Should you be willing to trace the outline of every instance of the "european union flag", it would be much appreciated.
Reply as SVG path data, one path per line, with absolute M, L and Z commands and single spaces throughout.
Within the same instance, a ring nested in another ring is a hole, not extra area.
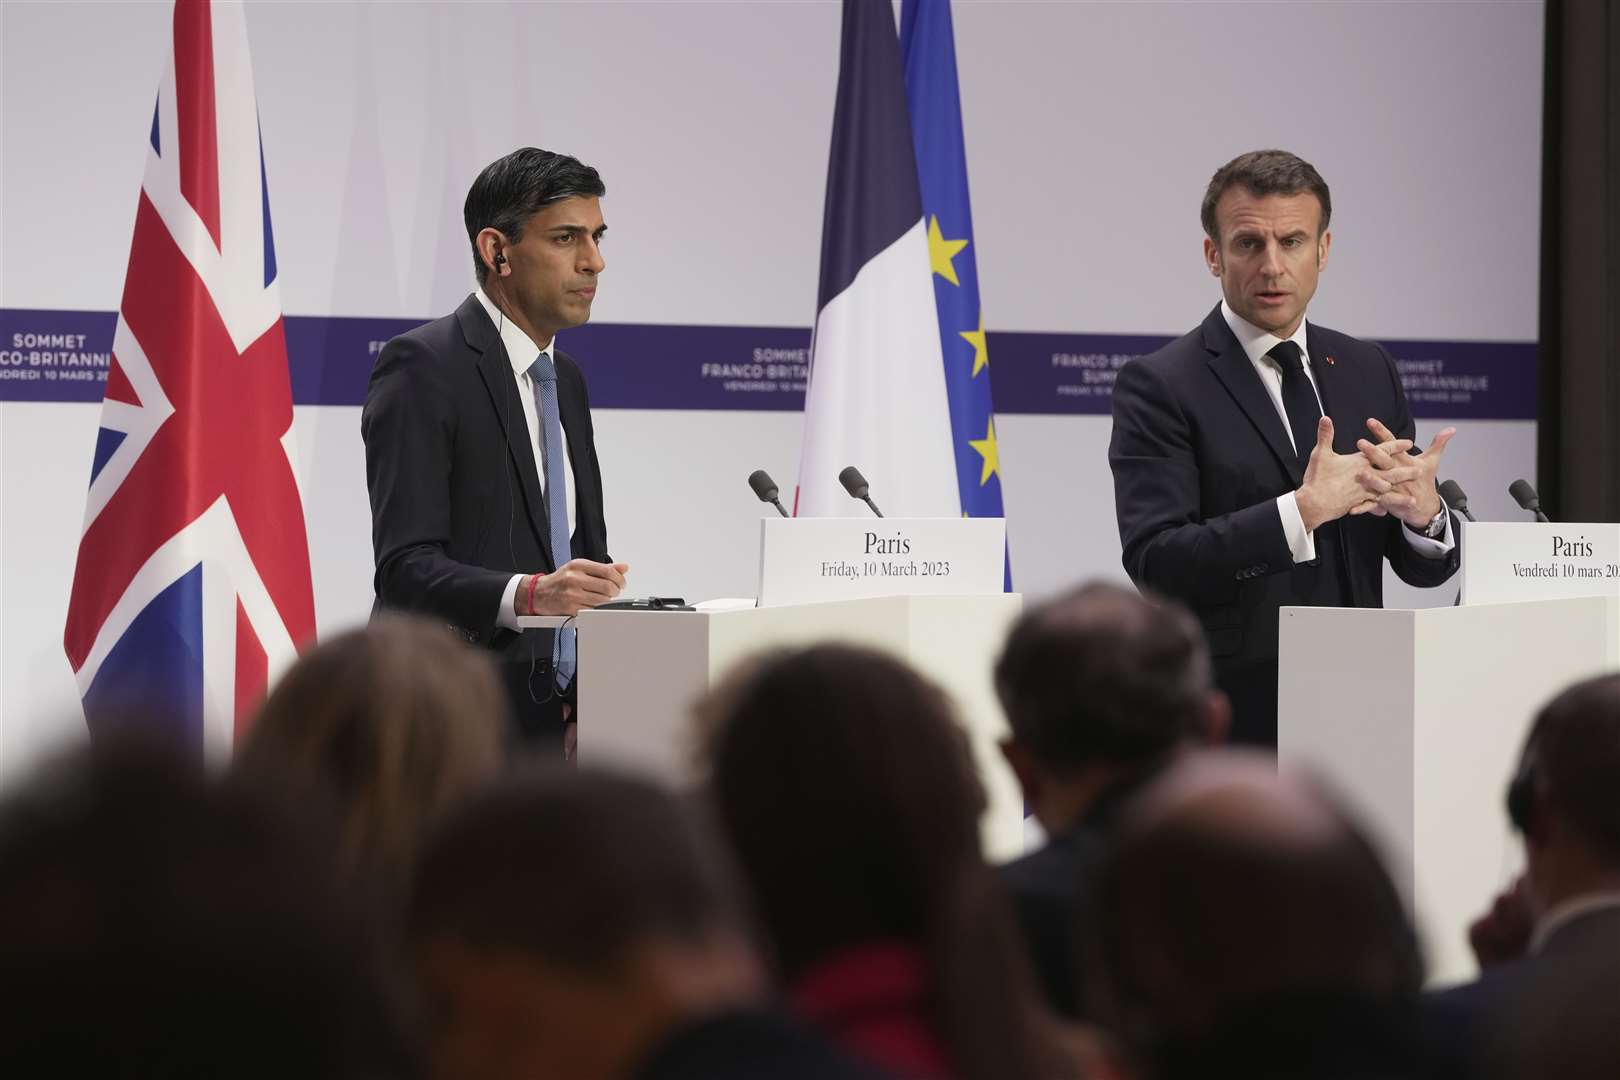
M 1002 517 L 1003 507 L 984 318 L 980 305 L 950 0 L 903 0 L 900 41 L 938 317 L 961 506 L 967 517 Z

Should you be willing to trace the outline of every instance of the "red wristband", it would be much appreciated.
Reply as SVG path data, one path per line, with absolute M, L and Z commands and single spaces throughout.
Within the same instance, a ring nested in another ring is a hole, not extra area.
M 529 576 L 528 587 L 528 600 L 529 614 L 534 615 L 538 613 L 535 611 L 534 600 L 538 580 L 541 575 L 534 574 Z

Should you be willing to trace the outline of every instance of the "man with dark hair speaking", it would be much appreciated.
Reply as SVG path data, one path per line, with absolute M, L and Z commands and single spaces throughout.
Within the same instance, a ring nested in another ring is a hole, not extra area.
M 393 339 L 383 350 L 372 373 L 362 416 L 372 516 L 377 606 L 418 611 L 443 619 L 468 640 L 496 651 L 522 733 L 528 741 L 572 748 L 573 632 L 521 629 L 521 615 L 572 615 L 618 596 L 628 568 L 608 556 L 601 480 L 585 383 L 577 364 L 555 347 L 555 332 L 586 323 L 604 262 L 599 248 L 606 229 L 599 201 L 606 191 L 597 171 L 566 155 L 525 147 L 487 166 L 474 181 L 463 208 L 478 286 L 454 313 Z
M 1404 581 L 1419 587 L 1439 586 L 1459 565 L 1450 514 L 1436 491 L 1435 470 L 1454 429 L 1442 430 L 1423 454 L 1413 453 L 1415 428 L 1394 362 L 1385 348 L 1306 322 L 1305 314 L 1330 251 L 1328 186 L 1312 165 L 1285 151 L 1267 150 L 1243 154 L 1215 172 L 1203 199 L 1204 255 L 1210 273 L 1220 279 L 1224 298 L 1195 331 L 1121 368 L 1113 395 L 1113 432 L 1109 451 L 1125 568 L 1135 583 L 1186 602 L 1206 629 L 1219 685 L 1233 701 L 1233 740 L 1274 747 L 1277 739 L 1278 611 L 1284 605 L 1380 607 L 1384 558 Z

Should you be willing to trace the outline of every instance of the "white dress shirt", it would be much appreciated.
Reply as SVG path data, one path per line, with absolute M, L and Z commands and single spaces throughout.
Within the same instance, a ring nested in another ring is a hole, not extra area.
M 541 347 L 501 312 L 480 287 L 475 294 L 493 323 L 497 326 L 515 379 L 528 433 L 528 445 L 534 453 L 542 500 L 546 498 L 546 468 L 543 433 L 534 395 L 534 382 L 527 371 L 543 352 L 555 365 L 554 339 Z M 510 580 L 502 596 L 496 620 L 497 625 L 515 630 L 520 629 L 514 604 L 516 591 L 525 574 L 515 574 Z M 571 451 L 565 430 L 563 437 L 566 459 L 564 473 L 569 535 L 573 533 L 576 514 L 572 477 Z
M 1293 435 L 1282 396 L 1282 369 L 1280 363 L 1266 354 L 1284 339 L 1258 327 L 1239 316 L 1223 298 L 1221 313 L 1253 366 L 1274 405 L 1290 445 L 1294 445 Z M 1313 531 L 1305 529 L 1293 491 L 1278 496 L 1276 503 L 1289 548 L 1296 564 L 1316 559 Z M 1400 531 L 1417 553 L 1427 558 L 1444 558 L 1456 544 L 1451 532 L 1450 514 L 1445 512 L 1442 536 L 1432 539 L 1404 526 Z M 1288 339 L 1298 346 L 1307 378 L 1317 398 L 1319 412 L 1323 412 L 1306 341 L 1307 337 L 1306 322 L 1302 319 L 1294 334 Z

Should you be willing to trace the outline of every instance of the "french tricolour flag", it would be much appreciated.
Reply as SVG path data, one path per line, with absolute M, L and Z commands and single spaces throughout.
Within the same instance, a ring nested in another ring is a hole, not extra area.
M 158 92 L 64 636 L 92 735 L 128 716 L 154 723 L 212 757 L 227 753 L 269 682 L 314 635 L 315 621 L 305 523 L 291 459 L 292 406 L 269 205 L 243 9 L 241 4 L 178 0 L 173 13 L 173 56 Z
M 820 283 L 795 513 L 802 516 L 847 516 L 861 509 L 839 485 L 838 472 L 855 464 L 872 484 L 873 497 L 890 516 L 959 516 L 962 510 L 929 246 L 911 130 L 903 68 L 891 4 L 877 0 L 853 0 L 844 4 L 840 68 L 825 209 Z

